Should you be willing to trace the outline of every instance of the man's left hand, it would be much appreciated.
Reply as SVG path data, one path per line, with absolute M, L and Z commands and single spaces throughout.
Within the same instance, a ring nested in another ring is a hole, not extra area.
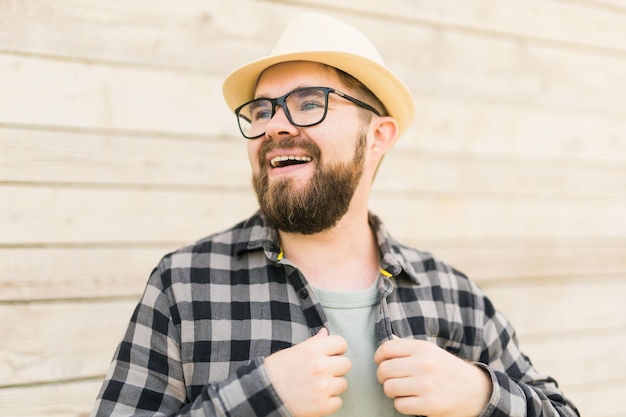
M 489 400 L 492 389 L 491 380 L 487 373 L 474 365 L 449 353 L 431 342 L 419 340 L 395 338 L 382 344 L 375 353 L 374 360 L 378 366 L 377 375 L 379 382 L 383 385 L 385 394 L 394 400 L 394 405 L 398 412 L 408 415 L 422 415 L 432 417 L 478 417 Z

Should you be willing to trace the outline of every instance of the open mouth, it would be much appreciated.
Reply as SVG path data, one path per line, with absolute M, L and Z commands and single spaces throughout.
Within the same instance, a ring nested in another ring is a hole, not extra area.
M 312 161 L 312 158 L 308 156 L 280 155 L 282 156 L 277 156 L 271 159 L 270 163 L 273 168 L 279 168 L 294 165 L 302 164 L 307 163 Z

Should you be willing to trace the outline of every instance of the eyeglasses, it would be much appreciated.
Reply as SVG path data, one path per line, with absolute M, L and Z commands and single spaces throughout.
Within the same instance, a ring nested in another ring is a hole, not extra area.
M 298 127 L 308 127 L 321 123 L 326 117 L 328 108 L 329 94 L 333 93 L 351 102 L 380 116 L 379 112 L 373 107 L 356 98 L 352 97 L 333 88 L 325 87 L 306 87 L 293 90 L 278 98 L 257 98 L 242 105 L 235 110 L 240 131 L 246 139 L 257 139 L 265 134 L 267 124 L 275 114 L 277 105 L 281 107 L 290 123 Z

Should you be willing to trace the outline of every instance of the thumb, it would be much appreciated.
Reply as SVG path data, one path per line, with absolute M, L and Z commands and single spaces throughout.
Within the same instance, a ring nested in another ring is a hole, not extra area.
M 397 340 L 401 339 L 401 338 L 394 334 L 392 334 L 392 339 L 390 340 Z
M 324 337 L 329 335 L 328 329 L 326 327 L 322 327 L 316 335 L 312 337 Z

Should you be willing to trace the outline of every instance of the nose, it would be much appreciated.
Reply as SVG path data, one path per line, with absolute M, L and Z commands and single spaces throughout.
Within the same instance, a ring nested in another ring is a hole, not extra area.
M 280 105 L 276 105 L 276 110 L 272 118 L 268 121 L 266 126 L 265 133 L 266 137 L 271 138 L 282 136 L 296 136 L 298 133 L 298 127 L 294 126 L 289 120 L 286 113 L 284 108 Z

